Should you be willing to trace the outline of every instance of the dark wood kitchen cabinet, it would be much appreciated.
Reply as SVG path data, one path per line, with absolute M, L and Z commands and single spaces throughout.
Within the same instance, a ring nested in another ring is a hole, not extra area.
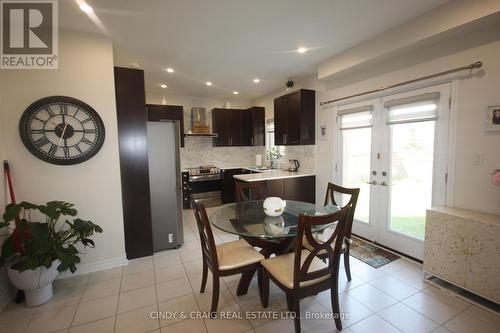
M 300 89 L 299 90 L 277 98 L 274 101 L 275 145 L 315 145 L 315 90 Z
M 304 202 L 315 203 L 315 176 L 304 176 L 302 177 L 286 178 L 284 181 L 284 197 L 288 200 L 302 201 Z
M 234 175 L 238 175 L 243 173 L 243 169 L 239 168 L 233 169 L 222 169 L 221 172 L 222 177 L 221 181 L 222 193 L 222 204 L 232 203 L 236 202 L 235 201 L 235 182 Z
M 181 147 L 184 147 L 184 119 L 183 106 L 173 105 L 161 105 L 147 104 L 146 109 L 148 121 L 162 121 L 167 120 L 178 121 L 179 123 L 180 136 L 179 138 Z
M 213 139 L 213 146 L 218 147 L 245 146 L 265 146 L 265 109 L 262 107 L 253 107 L 248 109 L 228 109 L 216 108 L 212 110 L 212 122 L 213 132 L 219 135 Z

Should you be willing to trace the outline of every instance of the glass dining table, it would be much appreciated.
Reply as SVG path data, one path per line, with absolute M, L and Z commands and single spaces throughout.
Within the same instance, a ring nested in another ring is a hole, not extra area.
M 322 206 L 300 201 L 286 200 L 284 211 L 281 216 L 275 217 L 268 216 L 264 213 L 263 206 L 263 200 L 255 200 L 221 206 L 209 216 L 210 223 L 215 227 L 223 231 L 240 236 L 253 246 L 260 247 L 263 255 L 267 258 L 273 253 L 277 255 L 291 251 L 294 245 L 298 231 L 299 216 L 301 213 L 310 216 L 332 214 L 341 208 L 332 205 Z M 335 224 L 323 225 L 312 229 L 313 233 L 319 233 Z

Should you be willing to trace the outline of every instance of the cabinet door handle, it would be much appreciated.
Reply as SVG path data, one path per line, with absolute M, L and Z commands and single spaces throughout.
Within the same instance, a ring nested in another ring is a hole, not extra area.
M 283 143 L 286 144 L 287 135 L 285 133 L 283 136 Z
M 254 143 L 254 139 L 252 136 L 251 140 L 251 144 L 253 147 Z

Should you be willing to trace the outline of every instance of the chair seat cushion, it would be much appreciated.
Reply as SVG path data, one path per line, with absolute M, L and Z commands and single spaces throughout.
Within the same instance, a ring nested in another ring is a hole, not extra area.
M 221 244 L 216 246 L 216 249 L 219 267 L 220 270 L 228 270 L 237 268 L 252 264 L 257 263 L 265 259 L 263 255 L 262 255 L 251 246 L 244 239 L 239 240 Z
M 267 259 L 261 262 L 262 266 L 278 281 L 289 289 L 293 288 L 294 265 L 295 253 L 294 252 Z M 309 273 L 326 268 L 328 265 L 318 258 L 314 256 L 308 271 Z M 299 287 L 306 287 L 323 281 L 329 279 L 330 275 L 325 275 L 325 276 L 317 279 L 301 282 Z M 301 254 L 301 266 L 310 253 L 310 250 L 304 249 Z

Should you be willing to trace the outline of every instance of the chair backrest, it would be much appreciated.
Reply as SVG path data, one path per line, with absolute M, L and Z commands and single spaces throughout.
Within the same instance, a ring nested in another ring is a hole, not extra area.
M 301 214 L 299 218 L 297 245 L 295 250 L 294 267 L 294 288 L 298 288 L 301 282 L 322 278 L 327 275 L 337 274 L 339 269 L 340 256 L 345 233 L 346 224 L 352 207 L 348 205 L 337 212 L 328 215 L 310 216 Z M 337 222 L 335 229 L 329 238 L 323 241 L 319 241 L 312 235 L 312 227 L 333 223 Z M 326 251 L 328 254 L 328 267 L 318 270 L 309 271 L 313 259 L 319 260 L 317 257 L 320 251 Z M 302 259 L 303 242 L 307 240 L 312 248 L 308 256 Z
M 267 184 L 263 181 L 247 182 L 239 181 L 235 181 L 236 193 L 236 202 L 240 202 L 252 200 L 264 200 L 267 196 Z
M 338 206 L 342 208 L 347 206 L 351 206 L 351 210 L 347 222 L 346 226 L 345 235 L 347 238 L 351 238 L 352 227 L 356 206 L 359 195 L 360 189 L 358 188 L 346 188 L 329 182 L 327 188 L 324 205 L 332 204 Z M 335 199 L 335 193 L 337 193 L 350 196 L 349 200 L 346 205 L 342 206 L 341 202 L 337 203 Z
M 203 259 L 207 264 L 208 266 L 212 268 L 212 272 L 219 269 L 215 242 L 212 231 L 206 211 L 204 205 L 199 203 L 195 203 L 193 201 L 192 206 L 195 217 L 197 223 L 202 251 Z

